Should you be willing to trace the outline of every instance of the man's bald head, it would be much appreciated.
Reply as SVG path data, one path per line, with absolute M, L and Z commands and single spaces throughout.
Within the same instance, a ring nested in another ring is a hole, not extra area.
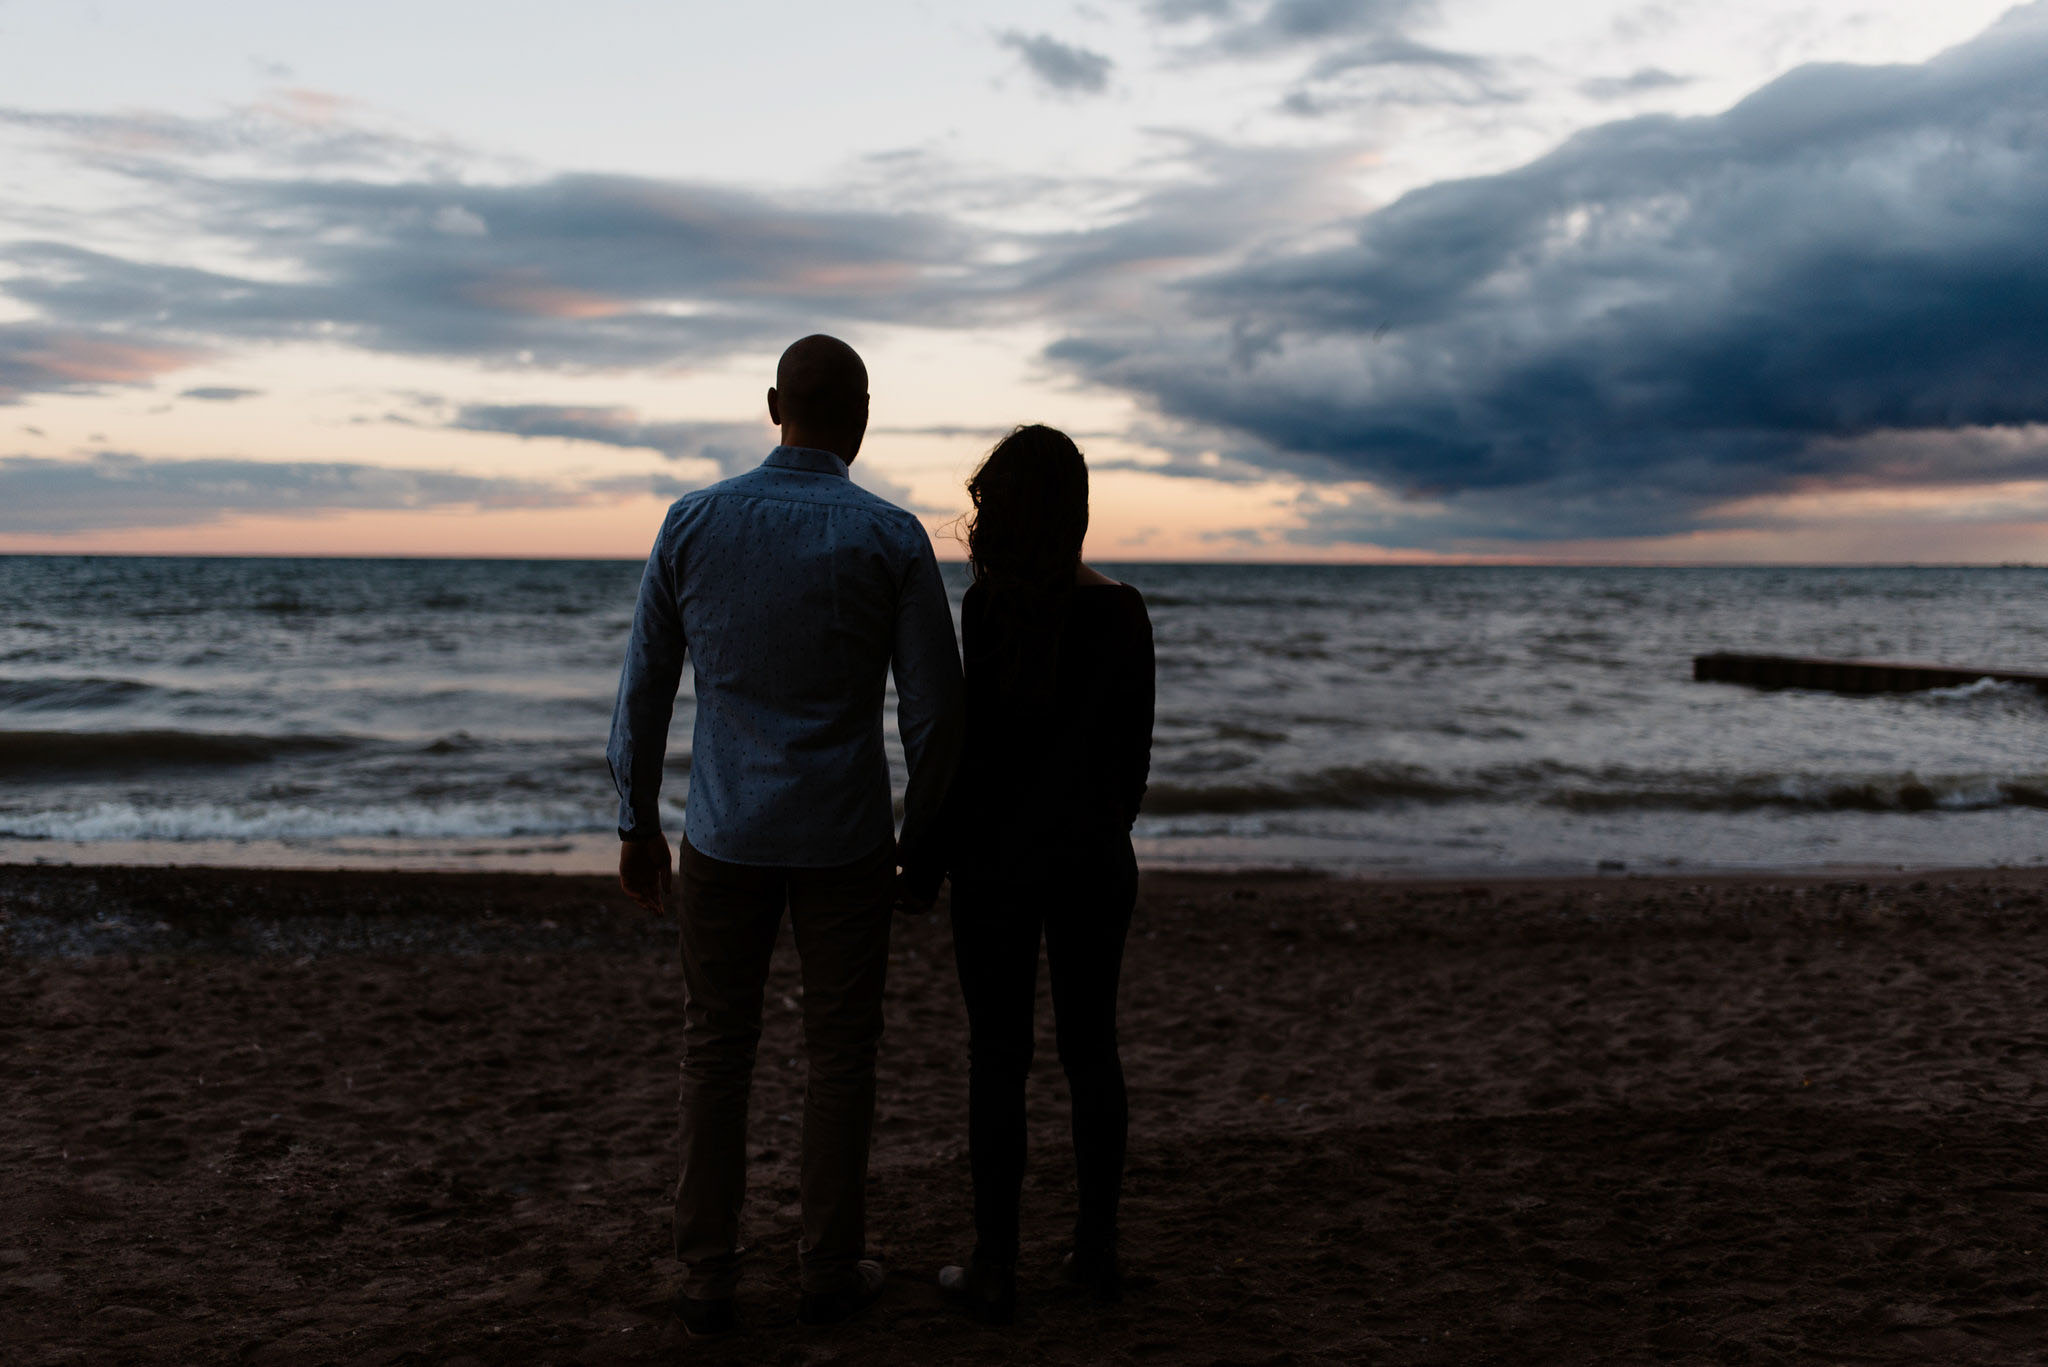
M 857 452 L 867 424 L 868 410 L 867 369 L 858 354 L 843 341 L 821 333 L 802 338 L 787 348 L 778 362 L 775 387 L 767 395 L 771 417 L 783 430 L 784 443 L 830 450 L 849 463 Z

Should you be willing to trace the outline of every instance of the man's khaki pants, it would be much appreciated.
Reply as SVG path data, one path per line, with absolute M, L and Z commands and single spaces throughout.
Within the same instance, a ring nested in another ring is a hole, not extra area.
M 681 1170 L 675 1205 L 676 1254 L 685 1266 L 684 1294 L 700 1298 L 730 1297 L 739 1278 L 736 1253 L 745 1188 L 747 1112 L 770 956 L 787 905 L 801 962 L 803 1028 L 808 1066 L 803 1118 L 800 1188 L 802 1205 L 801 1280 L 805 1292 L 828 1292 L 856 1286 L 865 1240 L 865 1183 L 875 1105 L 875 1078 L 894 886 L 893 843 L 849 865 L 816 869 L 738 865 L 711 858 L 683 842 L 680 857 L 681 948 L 685 993 L 681 1109 Z

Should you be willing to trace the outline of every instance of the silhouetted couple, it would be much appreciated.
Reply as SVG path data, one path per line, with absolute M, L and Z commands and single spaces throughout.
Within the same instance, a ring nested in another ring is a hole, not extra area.
M 1013 1314 L 1038 948 L 1045 943 L 1061 1058 L 1072 1091 L 1078 1215 L 1067 1275 L 1104 1299 L 1118 1295 L 1117 1218 L 1128 1119 L 1114 1008 L 1137 882 L 1130 836 L 1148 771 L 1153 699 L 1152 640 L 1142 596 L 1083 565 L 1088 472 L 1073 442 L 1049 427 L 1020 427 L 998 444 L 969 481 L 971 585 L 962 604 L 965 674 L 931 541 L 915 517 L 849 482 L 869 416 L 866 367 L 842 341 L 812 335 L 785 351 L 767 400 L 782 440 L 758 469 L 684 496 L 669 509 L 643 577 L 607 752 L 621 800 L 621 884 L 645 908 L 661 909 L 672 866 L 656 808 L 668 728 L 685 655 L 693 662 L 696 709 L 678 880 L 685 1007 L 675 1248 L 686 1272 L 677 1311 L 692 1335 L 731 1330 L 745 1177 L 747 1109 L 770 955 L 787 906 L 800 959 L 807 1075 L 802 1140 L 801 1320 L 823 1325 L 851 1317 L 882 1293 L 884 1270 L 865 1255 L 865 1190 L 892 909 L 929 909 L 949 875 L 955 955 L 970 1022 L 970 1144 L 976 1241 L 971 1260 L 941 1272 L 941 1284 L 976 1316 L 1001 1323 Z M 881 712 L 891 669 L 908 772 L 901 836 L 896 834 Z

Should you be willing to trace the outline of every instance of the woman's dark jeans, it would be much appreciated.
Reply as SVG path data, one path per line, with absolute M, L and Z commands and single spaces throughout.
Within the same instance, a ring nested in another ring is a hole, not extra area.
M 1116 1002 L 1123 952 L 1135 902 L 1138 871 L 1127 836 L 1064 859 L 1049 858 L 1026 878 L 954 877 L 951 907 L 956 959 L 970 1021 L 970 1149 L 978 1256 L 1013 1262 L 1018 1250 L 1019 1207 L 1026 1156 L 1025 1087 L 1034 1049 L 1034 1002 L 1041 935 L 1050 976 L 1059 1058 L 1070 1086 L 1078 1203 L 1076 1246 L 1093 1247 L 1113 1242 L 1126 1152 L 1128 1107 L 1116 1029 Z

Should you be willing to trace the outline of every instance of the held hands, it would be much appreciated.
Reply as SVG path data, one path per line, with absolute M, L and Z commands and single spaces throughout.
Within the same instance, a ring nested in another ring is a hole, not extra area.
M 897 914 L 929 914 L 935 909 L 936 890 L 927 895 L 913 886 L 908 870 L 904 865 L 904 849 L 899 840 L 896 853 L 897 871 L 895 878 L 895 890 L 892 910 Z
M 672 864 L 670 848 L 664 836 L 657 834 L 646 839 L 622 841 L 620 848 L 619 879 L 622 890 L 645 910 L 656 915 L 663 914 L 672 883 Z
M 904 874 L 899 871 L 896 880 L 893 910 L 896 914 L 929 914 L 935 909 L 936 896 L 928 896 L 912 891 Z

